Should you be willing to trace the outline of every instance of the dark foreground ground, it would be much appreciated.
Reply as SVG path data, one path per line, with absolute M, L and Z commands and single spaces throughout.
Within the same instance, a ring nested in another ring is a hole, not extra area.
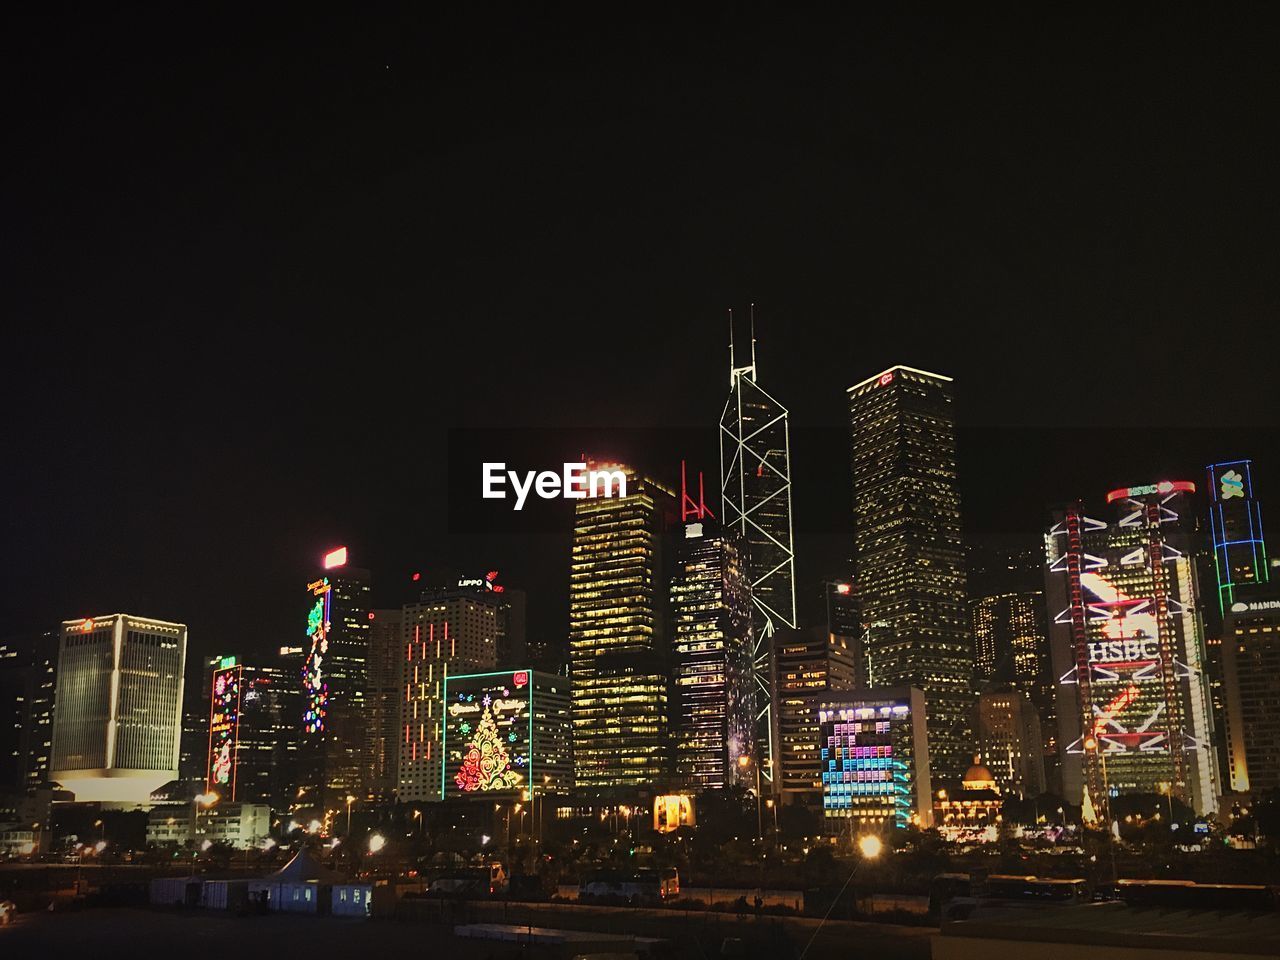
M 258 960 L 323 956 L 373 960 L 427 956 L 466 960 L 559 960 L 559 955 L 547 949 L 454 937 L 451 926 L 432 923 L 274 915 L 245 917 L 205 912 L 176 913 L 141 909 L 97 909 L 78 912 L 21 914 L 9 927 L 0 927 L 0 958 L 50 957 L 101 960 L 144 957 L 189 960 Z M 793 960 L 803 951 L 819 921 L 740 918 L 729 915 L 710 919 L 675 917 L 664 911 L 594 909 L 588 911 L 542 912 L 527 919 L 540 925 L 579 929 L 606 929 L 610 932 L 668 939 L 669 943 L 655 955 L 661 960 L 721 960 L 724 938 L 739 938 L 744 960 Z M 805 960 L 848 960 L 863 957 L 879 960 L 927 960 L 931 929 L 829 921 L 814 940 Z

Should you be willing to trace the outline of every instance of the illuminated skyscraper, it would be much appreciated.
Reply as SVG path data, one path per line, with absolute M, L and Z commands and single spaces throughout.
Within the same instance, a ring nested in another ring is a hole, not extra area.
M 865 827 L 904 829 L 913 824 L 926 829 L 932 826 L 933 810 L 929 751 L 926 730 L 926 698 L 918 688 L 901 687 L 885 689 L 871 689 L 844 695 L 834 694 L 819 701 L 819 765 L 825 833 L 850 835 Z
M 187 631 L 186 625 L 120 614 L 63 622 L 55 700 L 50 778 L 74 793 L 78 802 L 146 802 L 153 791 L 178 777 L 178 768 Z
M 730 392 L 720 419 L 721 488 L 724 529 L 746 540 L 754 611 L 753 624 L 757 722 L 757 754 L 767 779 L 772 779 L 773 733 L 771 688 L 773 636 L 780 627 L 794 628 L 797 621 L 791 503 L 791 477 L 788 411 L 757 383 L 753 322 L 749 365 L 736 366 L 733 338 L 733 323 L 730 315 Z
M 1224 737 L 1227 741 L 1228 768 L 1225 777 L 1232 791 L 1257 795 L 1280 789 L 1280 622 L 1280 591 L 1272 587 L 1254 586 L 1237 589 L 1234 600 L 1228 609 L 1222 646 L 1226 708 Z
M 911 685 L 924 691 L 927 702 L 930 759 L 935 780 L 959 780 L 971 762 L 974 657 L 967 608 L 956 459 L 956 441 L 951 378 L 897 365 L 848 389 L 851 416 L 855 571 L 864 622 L 876 625 L 867 636 L 866 654 L 875 685 Z
M 985 688 L 1000 689 L 1007 683 L 1028 698 L 1036 710 L 1043 741 L 1042 748 L 1047 763 L 1055 765 L 1057 753 L 1057 732 L 1053 678 L 1050 664 L 1047 620 L 1043 591 L 998 593 L 969 601 L 976 656 L 976 675 Z M 1006 794 L 1012 789 L 1002 778 L 1001 784 Z
M 303 698 L 300 768 L 301 807 L 331 815 L 344 808 L 346 796 L 364 797 L 369 766 L 365 691 L 366 687 L 371 576 L 368 571 L 348 565 L 348 551 L 344 546 L 325 555 L 323 569 L 307 586 L 309 602 L 301 682 Z
M 672 711 L 675 772 L 681 788 L 693 791 L 719 788 L 755 778 L 737 762 L 742 755 L 754 758 L 755 704 L 750 590 L 742 540 L 724 534 L 702 499 L 700 474 L 698 502 L 689 497 L 687 486 L 682 487 L 683 536 L 677 540 L 671 589 L 674 702 Z
M 402 609 L 394 608 L 370 611 L 369 645 L 367 667 L 368 680 L 366 689 L 369 772 L 367 777 L 368 797 L 378 802 L 389 802 L 395 799 L 398 778 L 398 761 L 401 736 L 401 711 L 405 697 L 403 672 L 405 660 Z
M 576 501 L 570 572 L 570 676 L 572 681 L 575 781 L 578 788 L 628 787 L 652 783 L 670 774 L 669 652 L 666 618 L 668 579 L 664 564 L 664 537 L 676 513 L 673 492 L 624 465 L 595 466 L 599 469 L 621 470 L 627 475 L 626 496 L 594 496 Z
M 1218 597 L 1218 611 L 1225 615 L 1240 588 L 1268 582 L 1270 574 L 1259 502 L 1255 499 L 1251 460 L 1239 460 L 1211 465 L 1208 469 L 1210 490 L 1210 516 Z
M 773 715 L 776 770 L 774 784 L 782 803 L 799 801 L 816 805 L 821 793 L 822 783 L 819 774 L 819 708 L 823 701 L 853 691 L 857 685 L 858 670 L 852 640 L 823 626 L 806 629 L 783 628 L 775 636 L 774 681 L 776 708 Z
M 438 800 L 441 796 L 442 687 L 446 676 L 490 671 L 496 667 L 503 606 L 500 599 L 466 586 L 459 589 L 424 588 L 419 602 L 405 605 L 401 614 L 402 636 L 400 647 L 400 728 L 397 738 L 399 754 L 397 795 L 400 802 Z
M 1037 797 L 1046 790 L 1045 767 L 1040 719 L 1028 696 L 1016 688 L 981 693 L 977 708 L 977 738 L 980 754 L 997 782 L 1003 794 L 1029 798 Z
M 0 792 L 33 792 L 48 785 L 48 771 L 51 753 L 54 697 L 59 637 L 52 630 L 0 639 L 0 720 L 6 733 L 6 741 L 0 749 Z
M 206 663 L 205 729 L 207 753 L 202 791 L 217 793 L 221 801 L 269 805 L 278 814 L 288 813 L 295 801 L 298 748 L 303 735 L 298 726 L 302 697 L 295 675 L 284 666 L 258 664 L 231 656 L 210 658 Z
M 1063 510 L 1047 535 L 1046 595 L 1051 617 L 1051 651 L 1057 694 L 1063 785 L 1068 801 L 1083 796 L 1087 812 L 1106 819 L 1109 799 L 1120 794 L 1170 792 L 1201 814 L 1216 810 L 1219 787 L 1205 666 L 1205 647 L 1190 537 L 1191 517 L 1182 494 L 1194 492 L 1194 483 L 1179 481 L 1113 490 L 1106 499 L 1118 513 L 1111 524 L 1088 516 L 1078 504 Z

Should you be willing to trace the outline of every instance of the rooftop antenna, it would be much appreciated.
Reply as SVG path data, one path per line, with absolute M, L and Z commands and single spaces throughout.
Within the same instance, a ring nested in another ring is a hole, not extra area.
M 734 384 L 735 376 L 734 330 L 733 315 L 733 311 L 730 307 L 728 310 L 729 332 L 729 344 L 731 375 L 730 384 L 732 389 Z
M 688 492 L 686 461 L 681 460 L 681 515 L 682 522 L 687 522 L 691 516 L 700 521 L 710 515 L 714 520 L 714 515 L 705 503 L 705 498 L 703 472 L 699 471 L 698 478 L 698 498 L 695 502 Z
M 751 380 L 755 381 L 755 356 L 754 321 L 754 304 L 751 304 L 751 346 L 751 361 L 749 365 L 740 367 L 736 365 L 736 358 L 734 336 L 733 310 L 729 309 L 730 332 L 731 388 L 735 387 L 739 377 L 745 375 Z

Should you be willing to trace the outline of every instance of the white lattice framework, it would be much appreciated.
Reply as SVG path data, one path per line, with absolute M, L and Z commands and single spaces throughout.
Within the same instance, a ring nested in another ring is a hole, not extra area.
M 773 636 L 780 627 L 794 628 L 796 621 L 788 411 L 757 384 L 753 335 L 750 365 L 741 367 L 734 366 L 731 317 L 730 322 L 731 391 L 720 419 L 721 488 L 724 529 L 739 533 L 748 543 L 753 606 L 753 656 L 757 701 L 757 739 L 763 776 L 772 781 L 774 773 L 775 749 L 773 741 Z

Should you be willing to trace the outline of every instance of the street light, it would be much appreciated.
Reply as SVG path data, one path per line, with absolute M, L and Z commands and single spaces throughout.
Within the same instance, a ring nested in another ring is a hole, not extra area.
M 356 797 L 352 795 L 347 795 L 345 799 L 346 801 L 347 823 L 347 828 L 346 832 L 348 836 L 350 836 L 351 830 L 351 818 L 352 806 L 356 800 Z
M 879 836 L 874 834 L 868 834 L 859 838 L 858 843 L 858 848 L 865 859 L 876 859 L 881 853 L 883 849 L 883 844 Z
M 757 840 L 762 842 L 763 834 L 763 823 L 760 791 L 760 767 L 758 763 L 754 763 L 749 755 L 741 755 L 738 759 L 739 768 L 745 771 L 749 767 L 754 767 L 755 777 L 755 793 L 757 809 Z
M 371 854 L 375 854 L 385 847 L 386 840 L 382 835 L 374 833 L 370 836 L 368 842 L 368 849 Z
M 193 798 L 192 860 L 192 873 L 195 873 L 197 850 L 197 838 L 200 832 L 199 825 L 199 811 L 201 807 L 209 808 L 219 800 L 219 794 L 211 790 L 205 793 L 197 794 Z M 207 845 L 200 848 L 206 850 L 211 844 L 206 841 Z

